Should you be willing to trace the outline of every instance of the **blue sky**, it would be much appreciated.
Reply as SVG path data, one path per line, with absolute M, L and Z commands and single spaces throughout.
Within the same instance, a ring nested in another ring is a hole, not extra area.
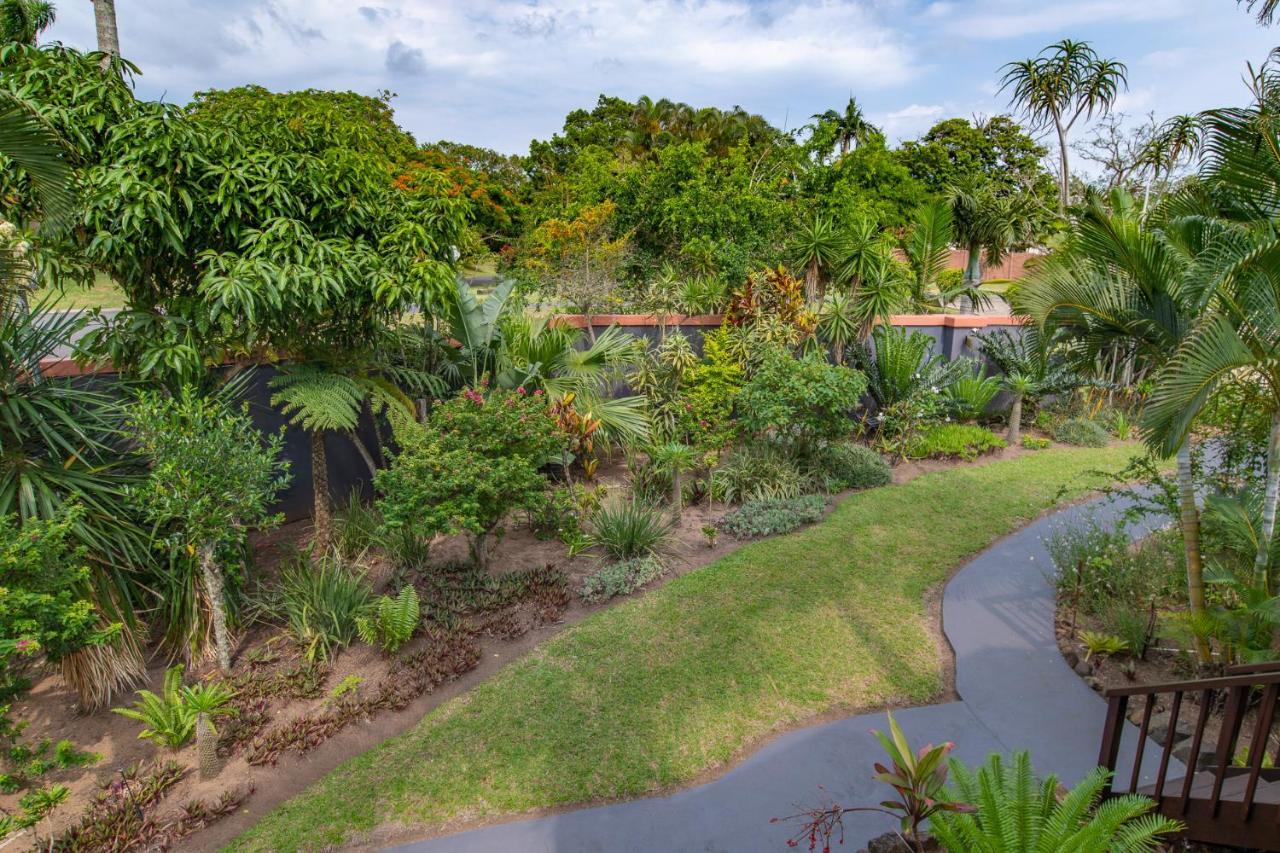
M 1128 63 L 1131 83 L 1118 108 L 1133 116 L 1189 112 L 1244 100 L 1241 78 L 1246 61 L 1260 62 L 1280 39 L 1280 28 L 1263 29 L 1231 0 L 794 0 L 458 0 L 117 0 L 122 53 L 143 68 L 138 90 L 145 96 L 183 102 L 195 91 L 257 82 L 272 89 L 335 88 L 367 93 L 393 90 L 398 121 L 422 141 L 449 138 L 522 154 L 531 138 L 545 138 L 558 129 L 567 110 L 591 106 L 600 92 L 632 99 L 642 94 L 722 107 L 738 105 L 791 128 L 853 94 L 893 139 L 914 137 L 943 117 L 1006 112 L 1008 100 L 997 92 L 1000 66 L 1064 37 L 1090 40 L 1100 52 Z M 84 0 L 60 0 L 57 23 L 44 36 L 83 48 L 94 45 L 92 6 Z

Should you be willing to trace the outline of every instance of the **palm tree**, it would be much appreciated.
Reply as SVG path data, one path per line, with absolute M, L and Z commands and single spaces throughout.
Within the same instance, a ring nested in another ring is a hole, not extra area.
M 1151 186 L 1159 180 L 1162 171 L 1167 178 L 1187 158 L 1194 158 L 1203 143 L 1203 127 L 1200 117 L 1186 114 L 1171 117 L 1160 125 L 1141 153 L 1140 159 L 1151 171 L 1144 189 L 1143 212 L 1148 210 Z
M 1074 225 L 1067 247 L 1033 270 L 1013 294 L 1015 311 L 1032 319 L 1041 333 L 1051 326 L 1071 340 L 1081 361 L 1090 361 L 1107 348 L 1120 347 L 1133 357 L 1156 367 L 1163 366 L 1186 338 L 1212 301 L 1211 273 L 1219 258 L 1214 247 L 1205 240 L 1205 228 L 1191 222 L 1166 222 L 1159 231 L 1145 224 L 1131 195 L 1119 188 L 1109 194 L 1109 211 L 1101 199 L 1092 197 Z M 1190 606 L 1197 618 L 1205 614 L 1204 572 L 1200 546 L 1200 520 L 1192 474 L 1190 437 L 1185 435 L 1176 448 L 1180 523 L 1184 547 Z M 1202 664 L 1211 662 L 1208 644 L 1201 639 L 1198 650 Z
M 823 284 L 823 275 L 830 275 L 843 260 L 845 253 L 844 241 L 830 218 L 816 216 L 813 220 L 801 225 L 793 239 L 792 252 L 793 263 L 804 270 L 806 301 L 812 303 L 821 299 L 824 291 Z
M 94 11 L 98 50 L 107 56 L 104 59 L 104 64 L 109 63 L 111 57 L 118 57 L 120 53 L 119 41 L 114 0 L 92 0 Z
M 964 276 L 964 287 L 972 302 L 976 307 L 983 276 L 982 265 L 984 260 L 991 265 L 999 264 L 1012 247 L 1030 240 L 1032 230 L 1027 198 L 1021 194 L 1001 195 L 996 193 L 991 184 L 974 179 L 949 188 L 947 193 L 955 239 L 967 249 L 967 261 Z
M 1256 17 L 1259 24 L 1265 26 L 1269 26 L 1273 21 L 1278 7 L 1280 7 L 1280 0 L 1237 0 L 1237 4 L 1245 4 L 1247 9 L 1252 13 L 1257 7 Z
M 1253 381 L 1263 388 L 1271 413 L 1260 533 L 1254 567 L 1255 583 L 1261 590 L 1269 589 L 1268 567 L 1280 493 L 1280 240 L 1272 224 L 1280 213 L 1280 146 L 1280 70 L 1275 52 L 1265 66 L 1252 74 L 1255 102 L 1251 107 L 1214 110 L 1204 115 L 1208 161 L 1203 176 L 1213 189 L 1214 208 L 1206 212 L 1223 218 L 1213 233 L 1213 248 L 1221 266 L 1206 273 L 1215 285 L 1213 311 L 1205 311 L 1159 375 L 1147 411 L 1148 440 L 1166 452 L 1185 441 L 1196 416 L 1220 384 L 1236 381 Z M 1188 210 L 1191 227 L 1202 227 L 1202 210 L 1192 197 Z
M 842 291 L 834 291 L 827 293 L 817 313 L 817 332 L 822 340 L 831 345 L 834 363 L 841 366 L 844 362 L 845 347 L 850 343 L 858 340 L 862 333 L 863 318 L 858 309 L 858 303 L 852 295 Z
M 55 23 L 56 13 L 54 5 L 46 0 L 0 0 L 0 37 L 7 43 L 16 42 L 34 46 L 40 33 Z
M 938 280 L 947 267 L 953 234 L 951 205 L 944 201 L 936 201 L 919 206 L 915 214 L 914 223 L 902 244 L 902 251 L 912 272 L 912 300 L 918 308 L 924 308 L 938 291 Z
M 674 517 L 678 519 L 682 513 L 683 501 L 681 478 L 682 472 L 694 466 L 695 455 L 693 449 L 687 445 L 677 442 L 671 442 L 654 447 L 650 452 L 651 462 L 661 470 L 669 472 L 672 481 L 671 496 Z
M 830 108 L 822 114 L 815 114 L 811 118 L 818 122 L 832 125 L 835 130 L 835 137 L 842 157 L 858 145 L 865 143 L 878 129 L 866 120 L 855 98 L 851 95 L 842 113 Z
M 1059 166 L 1060 212 L 1065 215 L 1070 193 L 1068 157 L 1068 136 L 1078 120 L 1109 113 L 1121 88 L 1127 87 L 1127 67 L 1117 60 L 1101 58 L 1088 42 L 1065 39 L 1047 47 L 1034 57 L 1004 65 L 1001 90 L 1012 88 L 1012 103 L 1022 109 L 1037 128 L 1053 127 L 1059 142 Z

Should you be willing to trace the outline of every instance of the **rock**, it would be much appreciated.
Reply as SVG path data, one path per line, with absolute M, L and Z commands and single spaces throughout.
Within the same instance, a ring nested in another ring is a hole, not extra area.
M 1073 668 L 1078 675 L 1085 677 L 1092 675 L 1093 671 L 1093 666 L 1087 661 L 1079 661 Z
M 1215 746 L 1202 742 L 1198 758 L 1195 763 L 1195 770 L 1203 770 L 1215 765 Z M 1191 740 L 1186 740 L 1174 748 L 1172 755 L 1186 765 L 1190 765 L 1190 756 Z
M 1070 668 L 1075 669 L 1079 662 L 1079 656 L 1074 650 L 1069 650 L 1064 653 L 1064 658 Z
M 867 853 L 913 853 L 911 847 L 905 843 L 899 834 L 895 832 L 888 832 L 869 841 L 867 845 Z
M 1166 712 L 1154 713 L 1150 720 L 1148 731 L 1148 735 L 1159 744 L 1163 746 L 1168 743 L 1170 735 L 1170 713 Z M 1187 710 L 1183 708 L 1172 736 L 1175 743 L 1192 736 L 1194 732 L 1194 725 L 1188 718 Z
M 1100 679 L 1091 676 L 1084 679 L 1085 683 L 1092 689 L 1098 692 L 1102 692 L 1105 688 L 1105 686 Z

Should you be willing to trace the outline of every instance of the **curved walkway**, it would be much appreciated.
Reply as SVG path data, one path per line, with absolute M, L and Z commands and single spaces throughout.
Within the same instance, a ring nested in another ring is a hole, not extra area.
M 955 652 L 958 701 L 897 711 L 894 715 L 913 743 L 955 741 L 955 756 L 970 764 L 981 762 L 989 753 L 1028 749 L 1038 772 L 1054 772 L 1069 785 L 1095 767 L 1106 703 L 1069 669 L 1058 650 L 1054 630 L 1054 590 L 1046 575 L 1052 566 L 1044 543 L 1055 527 L 1077 524 L 1089 515 L 1110 523 L 1124 510 L 1118 502 L 1095 501 L 1054 513 L 1005 538 L 964 566 L 946 586 L 943 598 L 943 628 Z M 885 788 L 871 780 L 873 764 L 883 753 L 869 730 L 887 727 L 885 713 L 877 712 L 791 732 L 776 739 L 715 781 L 676 793 L 493 826 L 420 842 L 398 849 L 415 853 L 486 853 L 499 850 L 520 853 L 587 853 L 591 851 L 697 851 L 701 853 L 781 851 L 795 826 L 769 823 L 770 817 L 792 815 L 800 804 L 816 805 L 828 798 L 847 805 L 872 805 L 884 798 Z M 867 839 L 897 826 L 892 817 L 856 812 L 845 819 L 847 846 L 856 851 Z M 1123 744 L 1121 766 L 1131 765 L 1137 729 L 1129 724 Z

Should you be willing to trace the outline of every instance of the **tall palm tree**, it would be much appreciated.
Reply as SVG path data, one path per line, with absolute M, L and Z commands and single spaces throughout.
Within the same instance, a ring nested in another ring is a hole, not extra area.
M 956 241 L 968 251 L 964 279 L 964 288 L 974 306 L 981 300 L 980 292 L 983 276 L 983 263 L 998 265 L 1014 246 L 1028 242 L 1033 236 L 1028 198 L 1020 194 L 998 194 L 990 184 L 974 178 L 948 188 L 947 199 L 950 206 L 952 227 Z
M 1267 26 L 1271 25 L 1274 19 L 1277 8 L 1280 8 L 1280 0 L 1236 0 L 1237 4 L 1245 4 L 1247 9 L 1252 13 L 1257 8 L 1256 14 L 1257 20 L 1260 25 Z
M 6 42 L 16 42 L 34 46 L 40 33 L 55 23 L 56 13 L 54 5 L 46 0 L 0 0 L 0 37 Z
M 1059 146 L 1059 169 L 1060 212 L 1065 214 L 1070 198 L 1070 175 L 1068 161 L 1068 136 L 1078 121 L 1109 113 L 1121 89 L 1127 87 L 1127 67 L 1117 60 L 1101 58 L 1088 42 L 1065 39 L 1047 47 L 1034 57 L 1008 63 L 1004 66 L 1001 91 L 1012 88 L 1012 100 L 1038 128 L 1052 127 L 1057 135 Z
M 866 119 L 855 98 L 851 95 L 843 111 L 839 112 L 833 109 L 811 116 L 813 120 L 831 125 L 835 130 L 835 139 L 842 156 L 866 141 L 879 130 Z
M 1161 124 L 1141 152 L 1140 159 L 1150 172 L 1144 188 L 1143 211 L 1147 212 L 1152 185 L 1158 182 L 1162 172 L 1168 178 L 1187 159 L 1194 158 L 1201 148 L 1204 130 L 1200 116 L 1183 114 L 1171 117 Z
M 824 291 L 823 285 L 824 277 L 831 275 L 845 257 L 845 242 L 832 220 L 821 216 L 815 216 L 813 220 L 802 224 L 797 231 L 792 242 L 792 255 L 793 263 L 804 270 L 805 294 L 807 302 L 813 303 L 821 299 Z
M 1084 363 L 1111 347 L 1120 347 L 1151 366 L 1163 367 L 1213 301 L 1210 272 L 1219 258 L 1204 228 L 1191 220 L 1165 222 L 1159 230 L 1145 223 L 1131 194 L 1116 188 L 1107 200 L 1091 198 L 1072 229 L 1067 247 L 1033 270 L 1013 295 L 1015 311 L 1030 318 L 1042 333 L 1052 326 L 1073 344 L 1076 356 Z M 1204 570 L 1200 547 L 1200 519 L 1192 473 L 1190 436 L 1184 436 L 1176 448 L 1180 524 L 1187 570 L 1189 603 L 1194 614 L 1205 614 Z M 1209 645 L 1202 639 L 1197 646 L 1201 663 L 1210 663 Z
M 96 29 L 98 50 L 107 55 L 103 62 L 109 62 L 110 57 L 120 55 L 120 50 L 115 5 L 114 0 L 91 0 L 94 8 L 95 25 Z
M 1263 389 L 1271 415 L 1260 532 L 1254 565 L 1255 585 L 1266 592 L 1270 587 L 1269 566 L 1280 494 L 1280 237 L 1273 226 L 1280 214 L 1280 55 L 1274 52 L 1266 65 L 1251 74 L 1255 101 L 1250 107 L 1214 110 L 1203 115 L 1207 163 L 1202 176 L 1212 189 L 1212 210 L 1203 210 L 1196 197 L 1188 197 L 1189 222 L 1202 223 L 1204 213 L 1221 217 L 1221 223 L 1200 224 L 1201 229 L 1214 227 L 1214 249 L 1220 265 L 1210 272 L 1214 287 L 1214 310 L 1205 312 L 1159 375 L 1146 412 L 1150 441 L 1166 451 L 1184 441 L 1196 416 L 1219 385 L 1237 380 L 1255 383 Z

